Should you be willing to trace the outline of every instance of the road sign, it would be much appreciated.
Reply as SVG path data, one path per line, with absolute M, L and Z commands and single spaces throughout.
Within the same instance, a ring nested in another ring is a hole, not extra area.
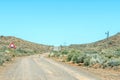
M 14 48 L 15 50 L 16 47 L 14 43 L 13 42 L 9 44 L 10 49 L 11 48 Z

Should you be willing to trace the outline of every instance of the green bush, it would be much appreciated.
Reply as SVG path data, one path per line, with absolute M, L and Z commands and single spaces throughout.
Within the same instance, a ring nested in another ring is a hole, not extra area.
M 79 57 L 80 53 L 74 53 L 71 59 L 71 61 L 74 61 L 72 62 L 77 63 L 78 61 L 78 55 Z
M 120 57 L 120 50 L 119 49 L 115 51 L 115 55 L 118 57 Z
M 86 57 L 88 58 L 84 59 L 84 64 L 85 66 L 89 66 L 90 64 L 90 57 Z
M 15 53 L 28 53 L 26 51 L 20 48 L 19 48 L 15 50 Z
M 55 56 L 53 52 L 52 52 L 47 56 L 52 57 L 54 57 Z
M 96 54 L 92 54 L 90 57 L 90 64 L 91 66 L 97 63 L 102 64 L 105 62 L 104 57 L 101 56 L 103 55 Z
M 79 57 L 78 55 L 76 63 L 84 63 L 84 59 L 86 58 L 86 55 L 82 53 L 83 54 L 79 54 Z
M 4 62 L 4 60 L 0 58 L 0 64 L 1 66 Z
M 4 55 L 1 51 L 0 53 L 0 64 L 1 66 L 4 62 Z
M 62 56 L 63 55 L 67 55 L 69 52 L 66 50 L 62 50 L 64 51 L 61 51 Z
M 120 64 L 120 59 L 112 59 L 114 60 L 110 60 L 107 62 L 108 66 L 114 67 L 115 66 L 119 66 Z
M 69 53 L 67 57 L 67 61 L 73 61 L 75 63 L 84 63 L 86 65 L 84 66 L 90 65 L 90 61 L 91 57 L 90 56 L 85 54 L 85 53 L 76 52 L 73 52 Z
M 12 57 L 8 55 L 5 56 L 5 61 L 11 61 L 11 59 Z
M 5 54 L 6 53 L 0 52 L 0 65 L 1 65 L 6 61 L 10 61 L 11 59 L 11 57 L 10 56 Z
M 67 56 L 67 61 L 71 61 L 73 56 L 74 56 L 74 53 L 69 53 Z
M 57 51 L 53 51 L 47 56 L 52 57 L 58 57 L 62 54 L 61 53 Z

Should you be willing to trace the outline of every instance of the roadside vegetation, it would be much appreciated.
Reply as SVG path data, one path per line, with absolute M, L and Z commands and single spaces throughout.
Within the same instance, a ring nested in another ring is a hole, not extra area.
M 31 55 L 44 53 L 49 51 L 50 50 L 50 46 L 39 44 L 34 43 L 20 39 L 15 37 L 9 36 L 0 36 L 0 65 L 4 65 L 2 64 L 7 61 L 11 61 L 13 57 L 22 56 L 27 56 Z M 15 44 L 16 48 L 16 49 L 8 47 L 10 46 L 8 45 L 12 42 Z
M 117 34 L 113 36 L 108 39 L 106 39 L 96 42 L 88 44 L 74 45 L 67 46 L 63 46 L 62 45 L 61 50 L 57 51 L 52 51 L 49 55 L 49 57 L 52 57 L 58 59 L 60 61 L 72 63 L 76 64 L 80 66 L 84 66 L 96 68 L 104 68 L 102 69 L 108 68 L 112 68 L 116 70 L 120 69 L 120 33 Z

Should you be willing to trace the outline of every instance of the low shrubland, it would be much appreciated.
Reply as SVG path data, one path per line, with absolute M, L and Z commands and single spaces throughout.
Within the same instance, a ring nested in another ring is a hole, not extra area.
M 64 59 L 63 61 L 75 63 L 84 66 L 82 65 L 96 68 L 110 68 L 119 67 L 120 69 L 120 33 L 119 33 L 115 35 L 110 37 L 107 39 L 102 40 L 95 42 L 87 44 L 74 44 L 67 46 L 62 46 L 60 51 L 55 51 L 55 54 L 54 51 L 48 56 L 52 57 L 50 56 L 52 55 L 53 58 L 54 56 L 58 58 L 57 59 L 61 58 Z
M 71 50 L 66 51 L 68 50 L 65 50 L 61 51 L 54 51 L 49 54 L 49 57 L 56 57 L 58 59 L 65 59 L 61 61 L 63 61 L 70 62 L 78 64 L 84 64 L 82 65 L 91 67 L 100 68 L 110 68 L 120 66 L 120 51 L 118 50 L 114 51 L 110 50 L 105 50 L 101 52 L 93 51 L 87 51 L 83 52 L 85 51 L 74 50 L 70 51 Z

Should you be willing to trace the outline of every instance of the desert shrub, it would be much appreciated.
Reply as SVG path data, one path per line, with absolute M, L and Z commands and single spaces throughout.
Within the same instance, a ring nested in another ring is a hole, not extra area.
M 106 61 L 105 60 L 101 55 L 97 54 L 92 54 L 90 57 L 90 65 L 93 65 L 97 63 L 102 64 Z
M 37 53 L 34 53 L 34 50 L 26 49 L 19 48 L 17 49 L 13 51 L 12 51 L 14 56 L 26 56 L 29 55 L 27 56 L 35 54 Z
M 54 57 L 59 57 L 61 54 L 59 52 L 54 54 L 56 56 Z
M 54 53 L 52 52 L 47 56 L 52 57 L 54 57 Z
M 115 58 L 119 58 L 120 56 L 120 51 L 118 50 L 109 50 L 109 52 L 104 53 L 104 56 L 110 59 Z
M 6 52 L 4 51 L 8 49 L 7 48 L 6 46 L 3 46 L 0 51 L 2 52 Z
M 106 57 L 110 59 L 117 56 L 117 51 L 110 49 L 112 50 L 108 49 L 107 50 L 103 50 L 105 51 L 101 53 Z
M 90 51 L 90 53 L 86 52 L 88 53 L 84 52 L 86 53 L 82 52 L 83 53 L 79 52 L 74 52 L 76 51 L 69 53 L 67 57 L 67 61 L 73 61 L 75 63 L 84 63 L 85 67 L 86 66 L 92 65 L 97 63 L 102 64 L 106 61 L 102 59 L 102 56 L 101 56 L 95 52 L 91 53 Z
M 77 59 L 76 63 L 83 63 L 85 58 L 86 58 L 86 55 L 82 53 L 78 55 L 80 56 L 77 57 Z
M 93 54 L 98 53 L 96 51 L 92 51 L 92 49 L 89 53 L 89 51 L 84 51 L 86 52 L 81 51 L 81 52 L 77 50 L 71 50 L 73 51 L 69 52 L 67 57 L 68 61 L 72 61 L 71 60 L 77 63 L 83 63 L 85 58 L 90 55 Z
M 67 61 L 71 61 L 74 54 L 75 53 L 69 53 L 67 56 Z
M 0 52 L 0 65 L 2 65 L 5 61 L 4 56 L 5 58 L 4 53 Z
M 93 50 L 87 50 L 83 52 L 86 54 L 94 54 L 99 53 L 97 51 Z
M 120 64 L 120 59 L 113 59 L 111 60 L 110 60 L 107 62 L 108 66 L 114 67 L 115 66 L 119 66 Z
M 0 64 L 1 66 L 4 62 L 4 60 L 0 58 Z
M 7 55 L 3 58 L 5 58 L 5 61 L 11 61 L 11 59 L 12 57 L 8 55 Z
M 61 51 L 62 56 L 63 55 L 67 55 L 69 52 L 66 50 L 62 50 L 64 51 Z
M 34 50 L 33 53 L 38 53 L 38 51 L 36 50 Z
M 4 53 L 5 52 L 0 52 L 0 65 L 1 65 L 6 61 L 10 61 L 11 60 L 11 56 Z
M 49 57 L 59 57 L 60 56 L 60 52 L 56 51 L 52 51 L 49 55 Z
M 117 56 L 115 57 L 120 57 L 120 49 L 117 49 L 114 54 Z
M 78 62 L 76 63 L 84 63 L 85 66 L 91 66 L 95 64 L 101 64 L 102 65 L 105 61 L 106 63 L 106 58 L 102 55 L 95 53 L 84 53 L 80 54 L 77 58 L 77 60 Z
M 78 55 L 79 57 L 80 53 L 74 53 L 71 59 L 71 61 L 74 61 L 72 62 L 77 63 L 78 61 Z
M 14 51 L 17 53 L 25 53 L 25 51 L 23 49 L 19 48 Z
M 24 53 L 18 53 L 16 54 L 14 55 L 16 56 L 24 56 Z
M 85 66 L 89 66 L 90 64 L 90 57 L 88 57 L 84 59 L 84 64 Z

